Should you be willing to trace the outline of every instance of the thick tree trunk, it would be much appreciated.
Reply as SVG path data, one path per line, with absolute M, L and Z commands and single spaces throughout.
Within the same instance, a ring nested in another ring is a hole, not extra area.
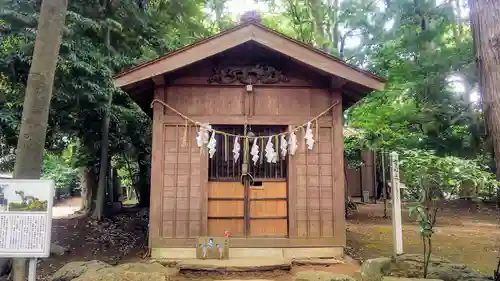
M 57 61 L 68 2 L 67 0 L 51 0 L 42 2 L 40 13 L 33 57 L 28 78 L 23 109 L 22 118 L 16 153 L 16 159 L 14 171 L 14 178 L 19 179 L 40 179 L 41 172 L 51 96 L 52 92 Z M 13 275 L 14 281 L 24 281 L 26 278 L 26 259 L 15 259 L 13 263 L 14 274 Z
M 112 102 L 112 96 L 110 95 L 108 103 L 108 106 L 105 110 L 102 125 L 101 151 L 100 160 L 99 177 L 97 194 L 96 201 L 96 206 L 93 215 L 94 218 L 101 221 L 104 215 L 106 196 L 106 192 L 108 177 L 107 178 L 108 170 L 108 163 L 109 141 L 109 135 L 110 113 Z
M 89 180 L 87 174 L 88 176 L 88 169 L 85 167 L 80 167 L 79 170 L 80 187 L 81 191 L 81 199 L 82 197 L 81 203 L 80 210 L 84 212 L 87 212 L 90 208 L 89 193 L 88 182 Z
M 81 167 L 80 170 L 80 178 L 82 194 L 81 193 L 82 201 L 81 211 L 87 214 L 91 213 L 94 210 L 95 206 L 94 202 L 95 200 L 97 189 L 97 180 L 96 173 L 93 167 Z
M 469 0 L 470 10 L 471 27 L 473 33 L 476 57 L 479 73 L 479 89 L 481 93 L 485 118 L 489 136 L 491 139 L 494 151 L 496 167 L 496 177 L 500 180 L 500 140 L 500 1 L 496 0 Z

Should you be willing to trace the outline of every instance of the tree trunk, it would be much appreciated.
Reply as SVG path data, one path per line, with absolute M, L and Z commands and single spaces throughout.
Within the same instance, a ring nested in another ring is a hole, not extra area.
M 79 174 L 81 193 L 81 199 L 82 197 L 80 210 L 86 213 L 90 210 L 91 206 L 91 202 L 89 196 L 90 193 L 89 188 L 89 180 L 90 180 L 88 176 L 90 170 L 86 167 L 80 167 L 79 170 Z
M 500 2 L 497 0 L 469 0 L 471 25 L 474 39 L 474 45 L 476 53 L 476 60 L 479 72 L 479 89 L 482 97 L 483 107 L 488 133 L 491 139 L 495 155 L 496 171 L 496 177 L 500 180 L 500 148 Z
M 139 202 L 139 206 L 144 207 L 149 206 L 150 200 L 150 170 L 149 172 L 150 163 L 148 160 L 148 154 L 143 153 L 139 153 L 138 160 L 138 164 L 139 176 L 137 184 L 136 192 Z
M 461 36 L 463 33 L 463 27 L 461 18 L 462 10 L 462 6 L 460 2 L 460 0 L 454 0 L 455 7 L 454 7 L 456 15 L 455 14 L 455 19 L 457 26 L 457 32 L 458 36 Z
M 108 106 L 105 110 L 102 125 L 101 151 L 100 160 L 99 177 L 95 209 L 93 215 L 94 218 L 100 221 L 104 215 L 106 196 L 106 192 L 108 177 L 107 178 L 108 166 L 109 138 L 109 133 L 110 113 L 112 101 L 112 96 L 111 93 L 108 102 Z
M 216 22 L 220 32 L 221 31 L 224 29 L 223 21 L 222 17 L 223 17 L 224 8 L 226 0 L 213 0 L 213 7 L 215 14 L 216 18 Z
M 112 176 L 114 190 L 113 192 L 115 195 L 114 201 L 116 202 L 121 200 L 123 193 L 123 189 L 121 185 L 120 179 L 119 179 L 117 170 L 114 166 L 112 170 L 113 178 Z
M 329 0 L 329 9 L 332 11 L 330 12 L 331 30 L 329 31 L 331 34 L 331 40 L 330 40 L 333 47 L 332 49 L 335 49 L 336 53 L 335 55 L 339 56 L 340 54 L 340 49 L 339 45 L 341 36 L 340 37 L 339 24 L 339 0 Z
M 128 170 L 131 182 L 131 185 L 126 187 L 126 192 L 127 200 L 131 200 L 132 196 L 132 191 L 135 184 L 135 182 L 132 169 L 131 168 L 130 163 L 128 159 L 124 153 L 123 155 L 123 159 L 124 157 L 127 166 L 127 170 Z
M 107 201 L 112 203 L 116 201 L 115 198 L 115 189 L 114 174 L 114 170 L 110 162 L 112 161 L 108 161 L 108 177 L 107 190 L 108 196 Z
M 40 179 L 48 119 L 49 110 L 55 72 L 61 39 L 62 30 L 67 7 L 67 0 L 53 0 L 51 1 L 43 1 L 39 21 L 32 64 L 29 73 L 23 107 L 22 119 L 16 153 L 16 159 L 14 171 L 14 178 L 33 179 Z
M 82 197 L 82 205 L 81 211 L 85 214 L 89 214 L 95 210 L 95 202 L 97 190 L 97 177 L 95 169 L 92 167 L 81 167 L 80 170 L 80 177 L 82 192 L 81 199 Z
M 19 179 L 39 179 L 41 173 L 49 110 L 56 67 L 68 2 L 65 0 L 42 1 L 33 56 L 27 83 L 20 130 L 16 152 L 16 159 L 14 171 L 14 178 Z M 14 271 L 13 275 L 14 281 L 24 281 L 26 278 L 26 259 L 14 259 L 13 266 Z
M 113 96 L 110 91 L 107 107 L 104 112 L 102 123 L 101 150 L 100 161 L 99 175 L 98 190 L 97 189 L 96 207 L 94 211 L 93 217 L 100 221 L 104 215 L 106 196 L 106 191 L 108 178 L 107 176 L 108 172 L 109 156 L 108 158 L 109 150 L 109 134 L 110 114 L 112 103 Z M 110 56 L 110 52 L 111 46 L 110 40 L 111 30 L 108 25 L 106 32 L 105 38 L 105 42 L 108 52 L 108 56 Z M 106 3 L 106 9 L 109 11 L 111 4 L 109 0 Z
M 322 4 L 321 0 L 309 0 L 311 8 L 311 16 L 313 19 L 315 43 L 323 50 L 327 52 L 331 52 L 331 46 L 330 42 L 326 39 L 323 23 L 324 18 L 322 15 L 323 10 L 321 6 Z

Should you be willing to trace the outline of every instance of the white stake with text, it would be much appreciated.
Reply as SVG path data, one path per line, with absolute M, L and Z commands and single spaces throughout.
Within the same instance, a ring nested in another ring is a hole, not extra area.
M 395 256 L 403 254 L 403 246 L 402 223 L 401 198 L 400 188 L 399 167 L 399 161 L 397 152 L 392 152 L 390 155 L 391 171 L 392 203 L 392 220 L 393 232 L 394 254 Z

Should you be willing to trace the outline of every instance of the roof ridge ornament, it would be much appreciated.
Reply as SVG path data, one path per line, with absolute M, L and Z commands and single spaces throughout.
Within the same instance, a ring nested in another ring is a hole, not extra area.
M 252 22 L 261 23 L 262 21 L 262 19 L 259 13 L 255 10 L 251 10 L 246 12 L 240 17 L 240 23 L 247 23 Z

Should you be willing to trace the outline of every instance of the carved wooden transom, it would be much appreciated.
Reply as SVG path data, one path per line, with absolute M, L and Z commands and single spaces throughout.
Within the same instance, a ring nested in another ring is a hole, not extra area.
M 227 67 L 220 69 L 214 69 L 214 75 L 208 79 L 208 83 L 231 84 L 237 82 L 247 85 L 260 83 L 265 84 L 287 83 L 291 80 L 283 75 L 282 72 L 271 66 L 259 64 L 255 66 L 233 67 Z

